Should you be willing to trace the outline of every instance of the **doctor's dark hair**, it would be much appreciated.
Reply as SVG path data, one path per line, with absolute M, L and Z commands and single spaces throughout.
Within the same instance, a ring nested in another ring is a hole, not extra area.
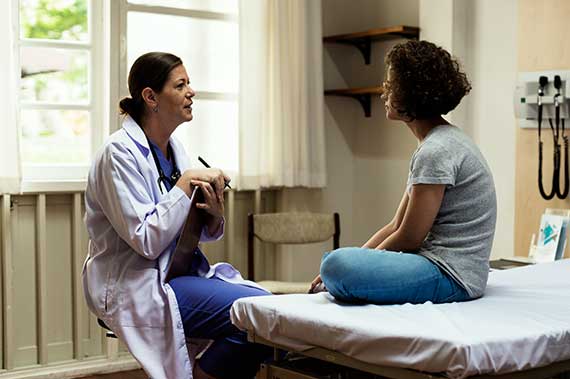
M 128 80 L 128 85 L 130 96 L 122 99 L 119 104 L 121 114 L 129 114 L 140 126 L 145 110 L 145 103 L 142 97 L 142 92 L 147 86 L 159 94 L 162 90 L 170 73 L 174 68 L 182 64 L 182 60 L 173 54 L 161 52 L 149 52 L 136 59 L 130 70 Z
M 461 69 L 459 62 L 444 49 L 430 42 L 424 41 L 411 40 L 393 47 L 386 56 L 385 61 L 387 68 L 390 72 L 390 81 L 386 80 L 383 99 L 391 95 L 392 106 L 400 115 L 414 119 L 425 119 L 446 114 L 455 108 L 461 100 L 472 88 L 465 73 Z

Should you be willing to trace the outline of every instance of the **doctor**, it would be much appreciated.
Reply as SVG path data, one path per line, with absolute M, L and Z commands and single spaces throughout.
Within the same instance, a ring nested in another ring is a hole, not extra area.
M 121 339 L 152 379 L 225 378 L 253 377 L 260 362 L 270 355 L 269 349 L 248 342 L 245 334 L 233 326 L 229 319 L 229 310 L 234 300 L 242 297 L 266 295 L 265 291 L 246 281 L 229 264 L 211 267 L 198 248 L 191 263 L 192 275 L 180 277 L 164 283 L 165 270 L 191 206 L 195 189 L 203 191 L 204 202 L 196 205 L 208 212 L 208 219 L 202 233 L 201 242 L 222 238 L 224 226 L 223 187 L 228 178 L 220 169 L 193 170 L 188 168 L 188 159 L 181 144 L 170 136 L 181 123 L 191 121 L 194 91 L 190 88 L 188 76 L 181 60 L 172 54 L 155 52 L 142 55 L 133 63 L 128 80 L 130 96 L 120 101 L 121 113 L 126 115 L 121 128 L 111 136 L 97 155 L 90 171 L 86 193 L 86 225 L 90 239 L 89 252 L 83 270 L 84 291 L 89 309 Z M 215 340 L 196 365 L 188 351 L 185 336 Z

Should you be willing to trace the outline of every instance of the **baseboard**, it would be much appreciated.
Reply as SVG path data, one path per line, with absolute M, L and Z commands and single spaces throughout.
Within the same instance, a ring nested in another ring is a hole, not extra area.
M 126 357 L 120 357 L 116 359 L 99 359 L 87 360 L 79 362 L 60 363 L 51 365 L 26 368 L 0 372 L 0 378 L 5 379 L 64 379 L 79 378 L 96 374 L 104 374 L 138 369 L 141 366 L 131 356 Z

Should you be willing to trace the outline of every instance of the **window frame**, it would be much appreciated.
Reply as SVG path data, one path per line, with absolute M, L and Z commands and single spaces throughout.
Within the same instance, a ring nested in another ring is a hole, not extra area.
M 118 0 L 117 2 L 121 9 L 116 13 L 120 15 L 120 20 L 116 20 L 117 24 L 121 26 L 119 31 L 121 36 L 120 43 L 120 48 L 121 54 L 125 57 L 121 61 L 118 84 L 120 83 L 119 93 L 121 94 L 120 99 L 129 95 L 127 85 L 128 71 L 126 55 L 128 50 L 127 32 L 128 28 L 127 20 L 128 12 L 135 12 L 166 15 L 207 20 L 212 20 L 239 23 L 239 15 L 228 12 L 210 11 L 162 6 L 138 4 L 131 3 L 127 0 Z M 209 91 L 202 91 L 194 89 L 196 91 L 195 100 L 210 100 L 233 101 L 237 102 L 239 100 L 238 93 L 231 92 Z
M 56 192 L 81 190 L 85 188 L 88 169 L 96 151 L 108 134 L 109 126 L 104 113 L 108 106 L 104 95 L 108 81 L 99 79 L 108 77 L 108 59 L 105 59 L 105 41 L 109 35 L 106 25 L 106 15 L 110 5 L 109 0 L 87 0 L 88 10 L 88 28 L 89 38 L 86 42 L 68 41 L 57 41 L 45 39 L 22 38 L 20 20 L 20 0 L 11 0 L 13 8 L 14 32 L 14 39 L 13 46 L 16 63 L 15 68 L 17 102 L 18 128 L 21 137 L 21 110 L 86 110 L 89 114 L 90 152 L 90 160 L 85 164 L 68 165 L 54 164 L 39 165 L 35 164 L 30 165 L 22 163 L 22 180 L 21 189 L 22 193 L 35 192 Z M 89 100 L 85 104 L 36 101 L 24 101 L 20 98 L 21 86 L 21 51 L 22 47 L 38 47 L 60 49 L 71 51 L 85 51 L 89 54 L 88 81 Z
M 90 98 L 87 107 L 90 111 L 91 160 L 109 135 L 120 128 L 122 118 L 116 110 L 120 99 L 129 95 L 127 85 L 128 70 L 127 53 L 127 13 L 131 11 L 239 23 L 238 14 L 227 12 L 209 11 L 162 6 L 129 3 L 128 0 L 89 0 L 88 24 L 90 39 L 84 45 L 90 45 L 90 60 L 91 69 L 89 75 Z M 56 165 L 41 168 L 43 176 L 31 177 L 26 174 L 27 168 L 22 166 L 23 171 L 21 193 L 62 192 L 84 191 L 87 181 L 89 163 L 70 170 L 68 166 Z M 18 97 L 17 106 L 18 119 L 21 110 L 20 91 L 20 48 L 22 40 L 20 30 L 20 0 L 9 0 L 13 3 L 15 39 L 13 46 L 15 52 L 17 81 L 15 91 Z M 239 102 L 239 93 L 223 92 L 197 91 L 195 99 Z M 77 42 L 58 42 L 57 46 L 70 45 L 77 45 Z M 52 42 L 39 41 L 38 46 L 44 43 L 54 46 Z M 63 178 L 61 174 L 62 169 L 66 170 L 68 175 Z M 57 104 L 58 109 L 68 109 L 62 105 Z M 78 106 L 69 104 L 70 109 Z

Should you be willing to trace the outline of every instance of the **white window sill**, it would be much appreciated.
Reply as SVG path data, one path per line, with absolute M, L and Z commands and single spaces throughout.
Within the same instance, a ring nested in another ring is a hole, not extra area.
M 59 180 L 55 181 L 37 180 L 26 180 L 22 182 L 21 191 L 24 194 L 47 193 L 63 193 L 84 192 L 86 188 L 87 182 L 84 178 L 83 180 Z

